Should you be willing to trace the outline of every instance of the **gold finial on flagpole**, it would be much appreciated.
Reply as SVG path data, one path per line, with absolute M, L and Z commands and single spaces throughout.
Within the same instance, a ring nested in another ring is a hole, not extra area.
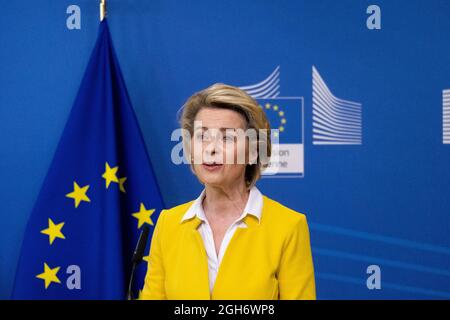
M 100 0 L 100 6 L 99 4 L 100 10 L 100 21 L 101 21 L 105 18 L 107 14 L 106 5 L 106 0 Z

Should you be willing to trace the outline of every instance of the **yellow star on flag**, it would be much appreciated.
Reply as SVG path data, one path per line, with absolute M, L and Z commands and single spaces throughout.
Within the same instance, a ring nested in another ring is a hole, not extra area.
M 61 283 L 57 276 L 58 270 L 59 272 L 60 267 L 53 268 L 53 269 L 49 267 L 45 262 L 44 265 L 44 272 L 36 276 L 36 277 L 45 281 L 45 289 L 47 289 L 49 285 L 53 282 L 57 283 Z
M 150 262 L 150 256 L 144 256 L 142 259 L 148 263 Z
M 124 186 L 124 184 L 127 179 L 127 177 L 121 177 L 123 178 L 119 178 L 119 187 L 121 192 L 126 193 Z
M 108 163 L 107 161 L 105 164 L 105 171 L 102 176 L 105 180 L 106 188 L 109 188 L 109 186 L 111 182 L 115 182 L 118 183 L 119 181 L 117 176 L 118 166 L 111 168 Z
M 132 214 L 132 216 L 138 219 L 138 228 L 141 228 L 144 223 L 149 223 L 147 224 L 153 225 L 153 223 L 150 217 L 152 217 L 151 216 L 155 210 L 156 209 L 153 209 L 147 210 L 142 202 L 140 205 L 140 211 Z
M 66 194 L 66 197 L 74 199 L 75 203 L 74 202 L 76 209 L 78 207 L 81 201 L 91 202 L 90 201 L 90 200 L 86 194 L 87 190 L 89 189 L 89 185 L 85 186 L 80 188 L 78 184 L 74 181 L 74 191 L 70 193 Z
M 45 234 L 49 236 L 49 242 L 51 246 L 55 239 L 56 238 L 66 239 L 65 238 L 65 237 L 61 231 L 61 230 L 65 223 L 63 222 L 56 225 L 54 223 L 50 217 L 48 220 L 48 228 L 40 231 L 43 234 Z

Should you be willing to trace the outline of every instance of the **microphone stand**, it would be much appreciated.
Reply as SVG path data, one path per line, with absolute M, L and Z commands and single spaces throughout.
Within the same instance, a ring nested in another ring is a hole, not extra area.
M 132 289 L 134 278 L 134 273 L 137 265 L 142 262 L 144 253 L 146 246 L 149 234 L 149 227 L 145 224 L 141 233 L 135 250 L 132 259 L 132 265 L 131 272 L 129 280 L 127 295 L 127 300 L 135 300 L 134 296 L 133 295 Z

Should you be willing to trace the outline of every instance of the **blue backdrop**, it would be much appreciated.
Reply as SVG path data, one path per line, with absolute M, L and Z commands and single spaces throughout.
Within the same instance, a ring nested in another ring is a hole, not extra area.
M 190 94 L 216 82 L 260 89 L 269 75 L 270 95 L 256 96 L 264 107 L 267 101 L 280 100 L 280 108 L 286 105 L 286 130 L 292 138 L 280 136 L 280 142 L 300 144 L 299 166 L 284 175 L 263 179 L 257 184 L 263 193 L 307 215 L 310 226 L 318 295 L 322 299 L 351 298 L 450 298 L 450 146 L 442 136 L 447 132 L 448 97 L 443 92 L 450 86 L 450 2 L 444 0 L 422 1 L 228 1 L 163 1 L 109 0 L 108 7 L 110 30 L 133 106 L 136 112 L 166 205 L 170 207 L 195 198 L 202 189 L 188 167 L 173 165 L 170 155 L 175 143 L 169 139 L 177 125 L 176 112 Z M 2 3 L 0 25 L 0 288 L 0 297 L 9 298 L 25 225 L 46 173 L 68 116 L 97 35 L 98 23 L 98 3 L 92 0 L 48 1 L 37 2 L 11 1 Z M 381 272 L 381 289 L 370 290 L 366 285 L 367 267 L 378 265 Z M 80 8 L 80 29 L 68 29 L 66 20 L 72 15 L 65 11 L 71 4 Z M 374 14 L 366 9 L 375 3 L 380 10 L 381 29 L 369 29 L 366 21 Z M 331 139 L 320 139 L 317 134 L 324 124 Z M 297 109 L 294 113 L 286 96 L 297 99 Z M 355 109 L 355 122 L 344 109 Z M 355 123 L 356 130 L 350 132 L 347 127 Z

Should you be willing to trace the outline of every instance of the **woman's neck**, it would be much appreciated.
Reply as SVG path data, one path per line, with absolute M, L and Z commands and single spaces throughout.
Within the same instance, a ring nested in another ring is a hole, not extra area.
M 219 217 L 223 218 L 232 217 L 236 217 L 241 214 L 245 207 L 249 197 L 249 192 L 244 182 L 237 185 L 224 187 L 209 186 L 205 186 L 205 197 L 203 201 L 203 208 L 206 214 L 213 217 Z

